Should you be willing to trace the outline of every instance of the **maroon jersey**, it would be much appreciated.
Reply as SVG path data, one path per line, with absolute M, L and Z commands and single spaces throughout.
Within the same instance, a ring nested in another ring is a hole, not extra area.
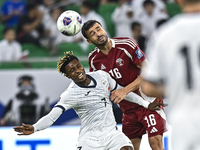
M 136 42 L 129 38 L 121 37 L 116 37 L 118 38 L 113 38 L 111 39 L 112 43 L 112 47 L 108 55 L 103 54 L 98 48 L 96 48 L 90 53 L 89 58 L 90 71 L 101 70 L 103 70 L 107 72 L 116 80 L 118 84 L 122 86 L 126 86 L 135 80 L 140 74 L 140 69 L 136 66 L 145 60 L 146 58 L 145 54 L 142 52 Z M 133 111 L 141 106 L 138 105 L 127 101 L 123 101 L 120 103 L 120 107 L 124 113 L 128 113 L 131 111 Z M 140 95 L 138 89 L 134 92 Z

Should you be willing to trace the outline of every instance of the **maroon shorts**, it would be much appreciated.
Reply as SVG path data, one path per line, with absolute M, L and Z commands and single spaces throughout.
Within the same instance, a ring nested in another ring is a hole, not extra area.
M 163 133 L 167 131 L 166 124 L 166 120 L 156 111 L 150 111 L 150 110 L 143 107 L 140 107 L 140 108 L 133 112 L 127 114 L 123 114 L 122 125 L 122 130 L 126 136 L 130 139 L 138 138 L 142 138 L 142 135 L 146 133 L 148 133 L 148 137 L 150 137 L 158 135 L 163 135 Z M 164 114 L 163 110 L 159 111 Z

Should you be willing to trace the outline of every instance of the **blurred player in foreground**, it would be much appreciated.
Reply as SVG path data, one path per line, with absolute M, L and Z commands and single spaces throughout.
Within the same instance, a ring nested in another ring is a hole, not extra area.
M 14 127 L 15 131 L 19 132 L 19 135 L 28 135 L 33 133 L 44 129 L 52 125 L 58 118 L 63 112 L 73 107 L 81 120 L 81 127 L 77 147 L 82 150 L 102 150 L 106 149 L 113 150 L 134 150 L 131 142 L 121 131 L 117 130 L 115 120 L 112 109 L 112 104 L 110 100 L 110 92 L 116 88 L 121 88 L 116 82 L 116 81 L 111 78 L 109 74 L 103 71 L 99 71 L 87 74 L 85 72 L 84 68 L 79 61 L 77 57 L 72 54 L 68 52 L 58 63 L 58 71 L 65 76 L 73 80 L 73 81 L 69 86 L 67 90 L 62 93 L 59 102 L 55 106 L 50 113 L 42 118 L 36 123 L 33 125 L 29 125 L 21 124 L 24 126 L 18 127 Z M 137 101 L 140 99 L 141 103 L 147 104 L 144 100 L 134 93 L 131 93 L 126 96 L 126 99 L 132 102 Z M 155 109 L 162 104 L 158 103 L 151 103 Z
M 150 64 L 144 68 L 144 72 L 143 76 L 144 80 L 143 92 L 150 96 L 155 96 L 165 94 L 169 101 L 169 105 L 168 116 L 169 122 L 172 127 L 172 137 L 171 141 L 173 150 L 199 150 L 200 148 L 200 86 L 200 36 L 199 32 L 200 22 L 200 0 L 177 0 L 183 10 L 183 14 L 178 15 L 172 19 L 165 25 L 155 32 L 149 43 L 147 53 L 149 60 Z
M 107 34 L 98 21 L 94 20 L 89 20 L 83 25 L 82 30 L 82 34 L 87 40 L 90 44 L 94 44 L 96 47 L 89 56 L 90 71 L 102 70 L 108 72 L 116 81 L 120 85 L 125 87 L 123 88 L 112 92 L 111 98 L 114 102 L 118 102 L 123 112 L 122 125 L 122 130 L 131 140 L 134 146 L 134 150 L 139 150 L 140 145 L 141 141 L 142 135 L 148 133 L 149 141 L 150 145 L 153 150 L 164 150 L 163 145 L 162 138 L 163 134 L 166 130 L 166 120 L 163 108 L 158 111 L 151 111 L 137 104 L 126 101 L 122 101 L 127 94 L 133 91 L 137 94 L 141 96 L 147 101 L 154 102 L 155 98 L 145 96 L 140 90 L 141 84 L 140 70 L 143 64 L 147 63 L 146 56 L 140 49 L 136 42 L 131 39 L 126 37 L 122 37 L 108 38 Z M 156 99 L 157 100 L 163 100 L 161 99 Z

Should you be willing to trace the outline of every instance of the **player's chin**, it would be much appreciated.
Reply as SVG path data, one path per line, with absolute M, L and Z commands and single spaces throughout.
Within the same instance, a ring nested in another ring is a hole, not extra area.
M 103 41 L 99 41 L 98 45 L 101 46 L 105 46 L 107 42 L 106 40 L 101 40 Z
M 77 78 L 78 81 L 81 82 L 85 81 L 87 77 L 86 74 L 83 74 L 83 76 Z

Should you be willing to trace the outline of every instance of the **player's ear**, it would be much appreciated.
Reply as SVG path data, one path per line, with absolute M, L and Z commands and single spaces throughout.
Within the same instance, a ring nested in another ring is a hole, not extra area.
M 88 38 L 87 41 L 89 44 L 93 44 L 92 43 Z
M 67 78 L 71 79 L 70 76 L 66 75 Z
M 72 78 L 66 73 L 65 76 L 70 79 Z

